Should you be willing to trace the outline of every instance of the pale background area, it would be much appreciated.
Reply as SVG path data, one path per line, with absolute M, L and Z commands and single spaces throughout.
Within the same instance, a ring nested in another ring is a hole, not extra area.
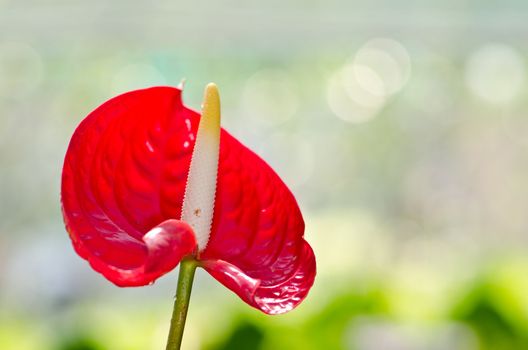
M 154 286 L 137 289 L 118 289 L 100 276 L 74 253 L 62 223 L 59 194 L 62 161 L 71 134 L 81 119 L 99 104 L 123 91 L 155 85 L 176 85 L 186 77 L 185 103 L 198 110 L 204 85 L 213 80 L 221 89 L 224 127 L 266 159 L 290 186 L 303 210 L 307 226 L 306 236 L 316 251 L 319 274 L 310 296 L 297 310 L 285 316 L 267 317 L 252 309 L 202 271 L 198 272 L 184 342 L 184 349 L 439 349 L 528 349 L 528 58 L 528 4 L 524 1 L 337 1 L 187 1 L 28 1 L 0 0 L 0 349 L 163 349 L 177 276 L 175 271 L 160 279 Z

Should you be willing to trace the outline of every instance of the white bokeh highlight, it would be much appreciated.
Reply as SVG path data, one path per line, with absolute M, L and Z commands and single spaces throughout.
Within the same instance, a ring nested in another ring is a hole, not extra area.
M 342 120 L 353 123 L 362 123 L 368 121 L 378 114 L 390 97 L 400 91 L 408 81 L 411 73 L 411 59 L 405 47 L 394 39 L 378 38 L 369 41 L 359 48 L 351 59 L 331 75 L 327 84 L 326 93 L 327 103 L 334 114 Z
M 523 59 L 519 53 L 512 47 L 502 44 L 489 44 L 476 50 L 468 59 L 466 65 L 465 77 L 467 85 L 471 93 L 477 97 L 489 103 L 497 105 L 505 105 L 511 103 L 518 97 L 522 90 L 525 83 L 526 74 Z

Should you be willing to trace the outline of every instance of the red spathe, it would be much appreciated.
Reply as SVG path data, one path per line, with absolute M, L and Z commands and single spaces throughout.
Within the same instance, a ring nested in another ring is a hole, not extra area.
M 77 128 L 71 140 L 64 162 L 61 193 L 64 219 L 74 246 L 79 255 L 89 261 L 92 267 L 118 286 L 139 286 L 151 283 L 157 278 L 175 268 L 184 256 L 196 253 L 197 248 L 194 234 L 190 226 L 180 220 L 184 191 L 200 115 L 181 104 L 181 90 L 170 87 L 156 87 L 126 93 L 109 100 L 87 116 Z M 217 190 L 210 239 L 205 249 L 197 255 L 200 265 L 219 281 L 249 304 L 270 315 L 290 311 L 304 299 L 313 283 L 316 271 L 313 251 L 303 237 L 304 223 L 295 198 L 275 172 L 260 158 L 223 129 L 221 135 Z

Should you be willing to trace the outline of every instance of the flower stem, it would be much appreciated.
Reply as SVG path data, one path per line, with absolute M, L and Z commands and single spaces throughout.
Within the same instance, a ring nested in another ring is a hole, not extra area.
M 197 265 L 197 261 L 191 257 L 186 257 L 180 263 L 180 267 L 176 294 L 167 344 L 166 350 L 179 350 L 181 345 L 185 324 L 190 298 L 194 276 Z

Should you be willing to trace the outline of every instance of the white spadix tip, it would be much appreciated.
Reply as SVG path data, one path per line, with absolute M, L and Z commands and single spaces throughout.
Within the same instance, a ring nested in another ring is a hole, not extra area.
M 181 219 L 191 225 L 195 232 L 199 251 L 202 251 L 207 245 L 209 239 L 213 215 L 216 189 L 218 166 L 220 139 L 220 101 L 218 89 L 215 83 L 211 83 L 206 86 L 205 90 L 201 116 L 190 166 L 187 181 L 182 209 Z

